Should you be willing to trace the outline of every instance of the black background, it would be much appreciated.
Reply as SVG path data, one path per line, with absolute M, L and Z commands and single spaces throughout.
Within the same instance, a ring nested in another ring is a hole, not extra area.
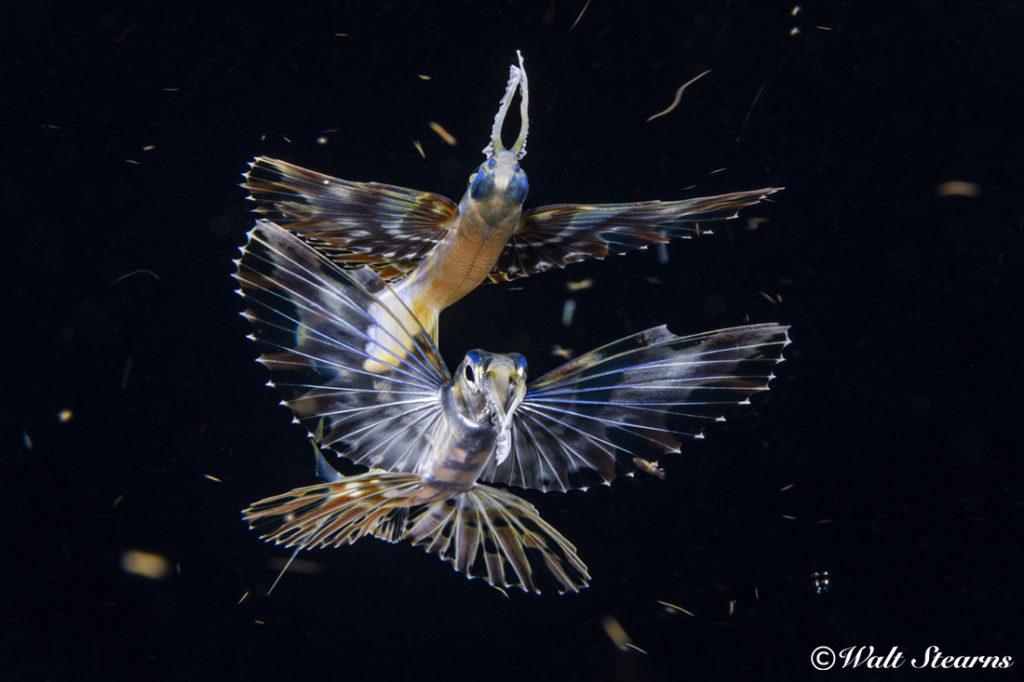
M 1021 520 L 1019 272 L 1024 239 L 1021 3 L 807 2 L 795 17 L 786 3 L 593 3 L 569 32 L 584 3 L 211 3 L 10 3 L 0 24 L 4 135 L 0 197 L 14 297 L 6 331 L 9 435 L 2 460 L 7 536 L 0 654 L 5 679 L 333 679 L 829 679 L 866 679 L 865 670 L 815 674 L 808 659 L 814 646 L 899 645 L 916 657 L 929 644 L 950 653 L 1024 656 L 1021 637 Z M 458 197 L 477 163 L 516 48 L 526 55 L 532 92 L 528 205 L 679 197 L 781 184 L 788 190 L 706 239 L 671 245 L 666 266 L 653 250 L 534 277 L 519 286 L 484 286 L 442 316 L 442 351 L 453 364 L 469 346 L 524 352 L 534 376 L 556 365 L 554 343 L 580 351 L 658 323 L 689 333 L 750 320 L 791 323 L 794 343 L 770 395 L 752 415 L 665 462 L 669 479 L 631 478 L 585 494 L 526 494 L 578 547 L 595 580 L 582 596 L 505 597 L 414 548 L 370 541 L 308 556 L 307 573 L 290 573 L 270 599 L 263 596 L 285 553 L 260 543 L 239 520 L 239 509 L 254 499 L 311 482 L 309 447 L 254 360 L 229 272 L 252 217 L 236 183 L 247 159 L 261 152 L 346 178 L 390 182 Z M 118 562 L 128 548 L 161 553 L 179 568 L 161 582 L 126 574 Z M 649 655 L 616 650 L 599 623 L 612 614 Z M 567 281 L 592 277 L 568 329 L 560 324 Z M 706 68 L 713 72 L 688 90 L 675 112 L 649 123 L 682 83 Z M 977 183 L 978 197 L 939 197 L 934 188 L 948 179 Z M 905 669 L 875 672 L 875 679 L 939 679 L 940 673 Z M 952 679 L 1019 676 L 1023 659 L 1010 672 L 973 671 Z M 427 128 L 438 120 L 459 139 L 449 148 Z M 833 588 L 816 596 L 811 574 L 828 570 Z M 658 599 L 686 606 L 696 617 L 664 613 Z M 751 231 L 745 216 L 770 219 Z

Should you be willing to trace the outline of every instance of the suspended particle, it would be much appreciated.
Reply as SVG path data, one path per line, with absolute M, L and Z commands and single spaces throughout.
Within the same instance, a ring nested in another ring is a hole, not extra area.
M 126 550 L 121 557 L 121 566 L 124 571 L 131 574 L 154 580 L 164 579 L 170 571 L 170 563 L 163 555 L 139 550 Z
M 585 290 L 591 288 L 594 284 L 594 280 L 590 278 L 579 280 L 566 282 L 566 287 L 568 291 L 573 292 Z
M 819 596 L 824 596 L 830 593 L 833 586 L 832 579 L 829 570 L 814 571 L 811 576 L 811 590 L 814 595 Z
M 682 613 L 695 618 L 695 614 L 691 611 L 683 607 L 676 604 L 661 600 L 657 600 L 657 603 L 664 607 L 666 612 L 675 614 L 676 613 Z
M 432 131 L 436 134 L 447 144 L 451 146 L 457 145 L 457 139 L 439 123 L 431 121 L 428 124 Z
M 563 326 L 569 327 L 572 323 L 576 306 L 576 301 L 573 299 L 567 299 L 563 305 L 562 322 Z

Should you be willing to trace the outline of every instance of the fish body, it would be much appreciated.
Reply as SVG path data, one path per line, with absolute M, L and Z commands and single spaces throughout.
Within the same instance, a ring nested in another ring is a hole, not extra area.
M 751 325 L 681 337 L 657 326 L 591 351 L 528 383 L 526 361 L 521 355 L 469 350 L 453 374 L 448 371 L 430 335 L 374 268 L 344 269 L 295 235 L 270 221 L 260 220 L 250 234 L 235 272 L 264 367 L 296 418 L 314 436 L 316 444 L 371 470 L 355 476 L 341 476 L 317 454 L 317 469 L 324 481 L 254 502 L 242 515 L 267 540 L 297 550 L 350 544 L 367 535 L 391 542 L 407 541 L 424 547 L 470 577 L 479 576 L 495 587 L 539 591 L 544 580 L 561 592 L 578 591 L 590 582 L 587 570 L 570 541 L 545 522 L 531 503 L 492 484 L 543 490 L 586 489 L 630 472 L 638 459 L 679 451 L 682 443 L 703 436 L 704 427 L 767 388 L 789 338 L 786 328 L 775 324 Z
M 735 217 L 741 208 L 755 204 L 782 188 L 775 187 L 675 201 L 651 201 L 615 204 L 558 204 L 523 210 L 530 185 L 523 164 L 529 127 L 529 87 L 521 53 L 513 66 L 484 152 L 485 160 L 470 176 L 465 193 L 457 204 L 442 195 L 374 182 L 355 182 L 336 178 L 264 156 L 253 161 L 243 183 L 258 212 L 274 220 L 343 267 L 356 268 L 369 265 L 393 286 L 384 305 L 398 311 L 396 325 L 416 320 L 437 341 L 439 314 L 485 281 L 500 282 L 527 276 L 592 257 L 599 258 L 711 232 L 705 225 Z M 504 146 L 502 128 L 517 91 L 520 97 L 520 131 L 513 145 Z M 374 340 L 383 341 L 397 330 L 386 323 Z M 370 362 L 367 366 L 379 370 L 382 365 Z

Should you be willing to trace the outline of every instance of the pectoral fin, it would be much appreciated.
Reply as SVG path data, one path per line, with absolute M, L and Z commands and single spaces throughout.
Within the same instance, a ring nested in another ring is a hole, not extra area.
M 490 275 L 491 281 L 498 282 L 531 275 L 592 257 L 602 258 L 678 238 L 690 238 L 710 231 L 699 226 L 736 217 L 740 209 L 757 203 L 782 188 L 765 188 L 757 190 L 668 202 L 656 201 L 620 204 L 585 205 L 569 204 L 544 206 L 525 212 L 518 228 L 507 244 Z
M 374 182 L 353 182 L 329 176 L 276 159 L 258 157 L 251 162 L 243 185 L 257 205 L 255 210 L 297 235 L 343 267 L 371 266 L 387 281 L 398 279 L 417 265 L 445 234 L 458 209 L 452 201 L 440 195 Z

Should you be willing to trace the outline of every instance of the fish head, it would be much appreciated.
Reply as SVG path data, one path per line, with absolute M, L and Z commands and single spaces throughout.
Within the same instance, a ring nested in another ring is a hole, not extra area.
M 525 200 L 529 187 L 527 176 L 514 152 L 506 149 L 496 153 L 482 164 L 478 168 L 469 178 L 466 197 L 480 208 L 486 208 L 489 214 L 508 207 L 520 208 Z
M 526 153 L 526 143 L 529 125 L 528 111 L 529 99 L 527 78 L 522 55 L 517 50 L 518 64 L 510 66 L 510 76 L 493 125 L 489 144 L 483 150 L 486 160 L 470 177 L 465 200 L 471 203 L 476 210 L 486 215 L 495 216 L 513 209 L 520 209 L 527 195 L 529 186 L 526 174 L 519 163 Z M 506 147 L 502 139 L 502 129 L 513 98 L 517 90 L 520 94 L 520 129 L 516 140 L 510 147 Z
M 468 352 L 456 370 L 453 382 L 453 389 L 463 412 L 463 416 L 476 423 L 486 423 L 499 428 L 506 428 L 510 425 L 512 416 L 526 394 L 527 367 L 525 358 L 518 353 L 502 354 L 475 349 Z

